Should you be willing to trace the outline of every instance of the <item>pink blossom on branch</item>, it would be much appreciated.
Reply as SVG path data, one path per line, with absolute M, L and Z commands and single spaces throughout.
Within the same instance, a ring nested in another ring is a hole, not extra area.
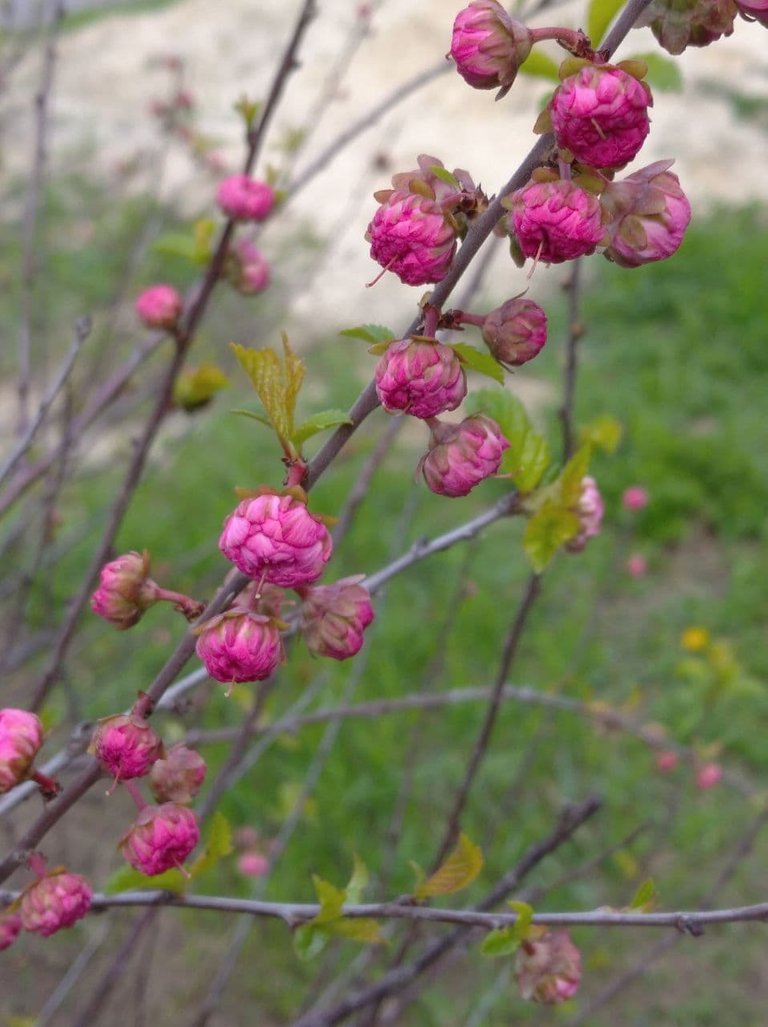
M 278 495 L 268 491 L 258 496 L 243 500 L 226 519 L 219 543 L 220 551 L 245 574 L 257 581 L 262 580 L 288 589 L 314 582 L 322 573 L 332 553 L 333 544 L 327 528 L 321 519 L 310 513 L 305 503 L 290 494 Z
M 156 284 L 143 291 L 135 301 L 135 310 L 141 320 L 147 327 L 152 328 L 171 330 L 175 327 L 183 308 L 183 302 L 181 296 L 175 288 L 166 284 Z
M 550 117 L 558 146 L 571 152 L 577 160 L 594 168 L 614 168 L 624 165 L 637 155 L 650 129 L 648 108 L 653 102 L 647 85 L 619 67 L 587 64 L 575 74 L 566 77 L 555 93 L 550 105 Z
M 153 796 L 158 803 L 171 802 L 187 804 L 197 795 L 204 782 L 208 767 L 203 757 L 197 752 L 180 743 L 171 747 L 164 756 L 153 763 L 148 780 Z
M 35 757 L 43 742 L 43 731 L 41 722 L 36 714 L 24 710 L 12 708 L 2 708 L 0 712 L 0 794 L 4 794 L 29 777 Z
M 194 813 L 183 805 L 169 802 L 157 806 L 147 805 L 139 813 L 135 821 L 119 842 L 119 847 L 128 863 L 146 876 L 154 876 L 174 868 L 180 868 L 199 841 L 199 828 Z
M 633 512 L 642 510 L 648 505 L 649 499 L 649 494 L 647 489 L 639 485 L 634 485 L 625 489 L 622 495 L 622 503 L 625 509 Z
M 306 645 L 313 654 L 341 660 L 354 656 L 362 648 L 364 631 L 375 618 L 369 592 L 361 583 L 363 575 L 347 577 L 329 585 L 302 588 L 298 591 L 302 598 L 301 629 Z
M 275 194 L 273 189 L 266 183 L 243 174 L 236 174 L 221 181 L 218 187 L 216 196 L 219 207 L 226 216 L 236 221 L 262 221 L 269 215 L 275 205 Z
M 503 203 L 511 209 L 507 219 L 509 229 L 514 235 L 523 255 L 547 263 L 559 263 L 592 253 L 605 237 L 605 230 L 602 223 L 602 210 L 598 197 L 569 180 L 532 181 L 515 192 Z
M 450 347 L 424 337 L 413 337 L 396 341 L 390 345 L 379 361 L 375 373 L 375 384 L 378 397 L 384 409 L 391 413 L 402 412 L 424 419 L 434 417 L 441 413 L 456 409 L 466 394 L 466 377 L 456 352 Z
M 716 786 L 721 780 L 723 776 L 723 771 L 721 766 L 713 762 L 709 762 L 699 767 L 696 772 L 696 785 L 699 790 L 708 790 Z
M 584 476 L 581 484 L 582 490 L 576 509 L 580 524 L 580 532 L 565 545 L 570 552 L 579 552 L 584 549 L 589 539 L 599 534 L 601 527 L 604 510 L 604 503 L 595 479 L 590 476 Z
M 269 677 L 285 658 L 279 627 L 273 619 L 238 608 L 234 608 L 205 622 L 199 630 L 199 635 L 196 645 L 196 653 L 204 664 L 209 675 L 222 683 L 230 684 L 264 680 Z
M 458 72 L 471 87 L 481 89 L 508 88 L 514 81 L 520 66 L 530 54 L 532 44 L 530 32 L 524 24 L 510 16 L 497 0 L 473 0 L 470 4 L 459 12 L 454 22 L 449 56 L 454 60 Z
M 482 324 L 482 333 L 483 339 L 494 357 L 502 364 L 508 367 L 521 366 L 536 357 L 547 341 L 547 319 L 544 310 L 535 302 L 524 297 L 518 297 L 508 301 L 488 314 Z
M 643 11 L 636 22 L 635 27 L 649 26 L 662 47 L 674 55 L 679 55 L 689 46 L 704 47 L 724 36 L 729 36 L 733 33 L 735 20 L 739 10 L 734 0 L 655 0 Z
M 604 253 L 607 258 L 624 267 L 636 267 L 670 257 L 680 246 L 691 218 L 691 207 L 676 175 L 668 170 L 673 162 L 667 160 L 654 163 L 621 180 L 609 183 L 602 196 L 603 207 L 610 220 L 608 226 L 609 244 Z
M 86 880 L 80 875 L 64 871 L 55 871 L 42 877 L 24 891 L 21 898 L 19 910 L 22 925 L 24 930 L 37 933 L 47 937 L 64 928 L 70 927 L 78 920 L 85 916 L 91 906 L 92 892 Z
M 420 469 L 428 487 L 436 494 L 454 498 L 466 496 L 475 486 L 498 472 L 504 451 L 509 447 L 509 443 L 494 420 L 481 413 L 468 417 L 456 426 L 433 422 L 429 450 L 420 463 Z
M 148 775 L 153 763 L 164 754 L 163 740 L 157 735 L 144 717 L 134 714 L 120 714 L 99 720 L 88 751 L 98 759 L 106 771 L 117 780 L 124 781 Z
M 365 238 L 371 243 L 369 255 L 384 268 L 396 274 L 404 284 L 415 286 L 439 282 L 446 274 L 452 262 L 456 247 L 456 230 L 436 200 L 421 195 L 394 192 L 378 208 L 367 229 Z
M 516 978 L 522 998 L 545 1004 L 559 1004 L 573 997 L 579 989 L 581 977 L 581 958 L 579 950 L 571 940 L 567 930 L 559 930 L 525 938 L 516 953 L 515 968 Z

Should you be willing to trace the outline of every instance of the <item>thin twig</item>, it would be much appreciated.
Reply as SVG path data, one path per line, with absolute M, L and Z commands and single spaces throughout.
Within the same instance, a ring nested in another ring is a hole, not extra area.
M 565 361 L 562 404 L 559 412 L 562 426 L 562 445 L 564 461 L 568 461 L 573 454 L 575 447 L 574 409 L 576 386 L 578 345 L 583 333 L 583 326 L 580 321 L 580 292 L 582 265 L 583 261 L 580 257 L 572 262 L 570 274 L 565 286 L 568 296 L 567 311 L 568 323 L 565 350 Z

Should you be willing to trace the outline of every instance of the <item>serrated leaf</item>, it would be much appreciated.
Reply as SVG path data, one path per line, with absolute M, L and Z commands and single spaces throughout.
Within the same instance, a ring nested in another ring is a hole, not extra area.
M 346 411 L 339 409 L 329 409 L 315 414 L 306 420 L 294 430 L 292 440 L 299 448 L 303 442 L 320 432 L 339 425 L 352 423 Z
M 451 346 L 460 357 L 462 364 L 479 373 L 486 375 L 502 385 L 504 381 L 504 372 L 497 360 L 488 353 L 484 353 L 465 343 L 456 343 Z
M 548 499 L 536 510 L 527 523 L 523 538 L 523 547 L 534 570 L 539 574 L 547 567 L 561 545 L 573 538 L 579 531 L 580 523 L 577 515 L 557 501 Z
M 647 911 L 657 898 L 658 894 L 653 880 L 649 878 L 642 883 L 637 890 L 630 904 L 630 909 L 638 909 L 643 911 Z
M 620 444 L 623 433 L 623 428 L 619 420 L 609 415 L 604 415 L 582 428 L 580 432 L 580 441 L 597 447 L 609 454 L 614 453 Z
M 194 878 L 217 865 L 221 858 L 231 853 L 233 847 L 231 826 L 224 815 L 220 813 L 216 813 L 211 821 L 204 850 L 187 868 L 190 877 Z
M 293 936 L 294 951 L 302 961 L 309 961 L 321 953 L 328 943 L 328 934 L 324 931 L 315 927 L 312 923 L 302 925 L 295 930 Z
M 645 81 L 656 90 L 671 92 L 683 92 L 683 80 L 678 61 L 652 52 L 634 55 L 630 59 L 643 61 L 647 67 Z
M 331 934 L 350 940 L 371 944 L 387 944 L 387 939 L 382 935 L 379 923 L 371 918 L 344 918 L 322 925 L 322 929 Z
M 285 451 L 295 455 L 291 441 L 293 430 L 296 399 L 304 374 L 305 366 L 299 357 L 292 351 L 287 337 L 283 334 L 284 362 L 269 348 L 257 349 L 232 343 L 232 349 L 239 362 L 250 378 L 271 425 Z
M 306 367 L 304 363 L 291 348 L 287 334 L 283 331 L 282 338 L 285 370 L 284 377 L 285 385 L 286 407 L 289 413 L 291 431 L 293 428 L 296 401 L 305 375 Z
M 472 412 L 483 412 L 496 421 L 510 444 L 503 457 L 500 472 L 511 476 L 513 482 L 522 493 L 532 492 L 539 483 L 550 463 L 549 445 L 545 437 L 534 429 L 520 400 L 509 391 L 487 389 L 473 393 L 467 401 L 467 408 Z
M 587 33 L 594 47 L 597 48 L 607 28 L 624 4 L 624 0 L 590 0 L 587 15 Z
M 263 415 L 258 414 L 244 409 L 233 409 L 231 412 L 235 414 L 249 418 L 258 422 L 270 428 L 273 427 L 269 419 Z M 237 695 L 237 690 L 232 694 Z
M 357 904 L 361 902 L 364 893 L 369 881 L 369 873 L 366 865 L 358 855 L 354 852 L 353 857 L 353 870 L 346 889 L 347 902 L 351 904 Z
M 483 955 L 494 957 L 510 955 L 516 951 L 522 940 L 515 932 L 516 924 L 510 927 L 493 930 L 487 934 L 481 945 L 480 950 Z
M 104 891 L 109 894 L 115 894 L 126 891 L 141 890 L 162 890 L 171 892 L 175 894 L 183 894 L 189 883 L 188 879 L 177 869 L 169 870 L 161 874 L 149 877 L 129 866 L 123 866 L 105 883 Z
M 443 863 L 432 875 L 417 888 L 414 896 L 419 899 L 441 895 L 453 894 L 464 889 L 475 880 L 482 868 L 484 862 L 481 849 L 462 833 L 456 846 Z
M 384 326 L 373 324 L 366 324 L 360 326 L 340 331 L 340 335 L 354 338 L 358 338 L 370 343 L 383 342 L 387 342 L 395 339 L 396 337 L 392 331 Z
M 519 72 L 530 76 L 543 78 L 557 82 L 559 81 L 558 67 L 556 63 L 545 54 L 538 50 L 533 50 L 519 68 Z
M 310 923 L 317 925 L 327 923 L 341 917 L 341 911 L 346 898 L 346 891 L 335 886 L 317 875 L 313 875 L 312 879 L 316 894 L 321 907 L 320 911 Z

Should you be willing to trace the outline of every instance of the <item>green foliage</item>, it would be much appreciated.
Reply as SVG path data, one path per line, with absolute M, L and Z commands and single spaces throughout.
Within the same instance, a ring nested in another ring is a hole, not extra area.
M 520 73 L 534 77 L 539 77 L 559 83 L 558 65 L 550 58 L 539 50 L 533 49 L 519 69 Z
M 534 490 L 540 482 L 550 463 L 549 447 L 546 438 L 535 430 L 521 401 L 508 390 L 487 390 L 472 391 L 466 402 L 468 411 L 485 413 L 498 423 L 510 446 L 503 456 L 500 472 L 509 476 L 521 493 L 525 494 Z
M 599 45 L 608 27 L 623 6 L 623 0 L 589 0 L 587 15 L 587 34 L 595 47 Z
M 462 364 L 467 368 L 491 378 L 500 384 L 504 383 L 504 372 L 502 367 L 495 358 L 488 353 L 484 353 L 472 346 L 462 343 L 455 343 L 451 346 L 456 352 Z
M 367 324 L 360 326 L 340 331 L 339 334 L 343 336 L 360 339 L 370 343 L 378 343 L 393 341 L 396 337 L 391 330 L 383 326 L 372 324 Z
M 437 896 L 453 894 L 469 886 L 476 878 L 482 869 L 484 861 L 481 849 L 462 833 L 456 846 L 436 871 L 424 880 L 418 880 L 413 896 L 419 900 Z
M 513 954 L 530 932 L 534 910 L 528 903 L 517 901 L 511 901 L 507 904 L 518 914 L 518 918 L 514 925 L 490 931 L 482 943 L 480 951 L 483 955 L 495 957 Z

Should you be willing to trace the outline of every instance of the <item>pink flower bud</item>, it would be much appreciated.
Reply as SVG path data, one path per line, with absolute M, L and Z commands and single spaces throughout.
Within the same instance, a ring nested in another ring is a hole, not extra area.
M 719 764 L 711 762 L 703 765 L 696 771 L 696 785 L 699 790 L 709 790 L 718 784 L 722 778 L 723 774 L 722 768 Z
M 630 511 L 639 511 L 643 509 L 648 505 L 649 499 L 649 492 L 643 486 L 635 485 L 627 488 L 622 495 L 622 503 L 625 508 Z
M 571 152 L 578 161 L 596 168 L 613 168 L 626 164 L 638 153 L 650 129 L 648 108 L 653 102 L 647 85 L 617 66 L 588 64 L 564 80 L 553 96 L 550 107 L 552 124 L 558 146 Z
M 610 243 L 604 254 L 607 258 L 624 267 L 635 267 L 670 257 L 679 247 L 691 218 L 691 208 L 676 175 L 667 170 L 673 162 L 668 160 L 654 163 L 620 181 L 610 183 L 603 194 L 603 207 L 612 219 L 608 227 Z
M 243 239 L 235 242 L 231 249 L 228 270 L 229 277 L 236 289 L 244 295 L 254 295 L 265 290 L 270 283 L 270 266 L 266 259 L 258 248 L 250 240 Z
M 240 855 L 237 861 L 237 868 L 240 873 L 249 877 L 257 877 L 264 876 L 269 870 L 269 860 L 261 853 L 257 851 L 246 851 Z
M 170 802 L 155 806 L 147 806 L 142 809 L 131 827 L 118 843 L 127 862 L 137 870 L 148 876 L 154 876 L 182 865 L 199 841 L 199 830 L 195 814 L 183 805 Z
M 35 714 L 24 710 L 12 708 L 0 709 L 0 794 L 4 794 L 28 777 L 37 753 L 43 743 L 43 731 L 41 722 Z
M 146 610 L 157 601 L 156 587 L 149 577 L 149 557 L 147 553 L 129 552 L 106 564 L 101 570 L 99 587 L 91 598 L 91 607 L 94 612 L 114 625 L 120 630 L 124 630 L 136 624 Z
M 754 20 L 763 26 L 768 28 L 768 0 L 737 0 L 737 7 L 739 12 L 744 19 L 749 21 Z
M 306 588 L 299 591 L 303 599 L 301 629 L 307 646 L 312 653 L 341 661 L 353 656 L 362 648 L 364 631 L 375 618 L 369 592 L 361 583 L 363 576 L 351 576 L 329 585 Z
M 635 27 L 650 26 L 654 35 L 664 49 L 675 55 L 682 53 L 688 46 L 704 47 L 723 36 L 730 36 L 733 31 L 735 19 L 739 9 L 733 0 L 653 0 L 636 21 Z
M 534 301 L 521 297 L 510 300 L 488 314 L 482 325 L 482 336 L 491 353 L 499 362 L 508 367 L 520 366 L 533 359 L 541 350 L 547 341 L 547 319 L 544 310 Z
M 262 221 L 270 214 L 275 202 L 274 190 L 266 183 L 242 174 L 236 174 L 221 181 L 217 190 L 217 201 L 220 208 L 227 217 L 236 221 Z
M 9 948 L 16 939 L 22 928 L 21 919 L 19 915 L 15 913 L 9 913 L 0 917 L 0 951 Z
M 520 66 L 530 54 L 532 44 L 529 31 L 525 25 L 510 16 L 496 0 L 473 0 L 468 6 L 460 11 L 454 22 L 450 55 L 456 63 L 457 71 L 470 86 L 479 89 L 508 88 L 513 82 Z
M 131 714 L 119 714 L 100 720 L 96 727 L 88 751 L 100 761 L 105 770 L 117 780 L 128 780 L 146 775 L 156 760 L 164 754 L 163 742 L 144 717 Z
M 539 182 L 533 180 L 512 195 L 509 202 L 511 209 L 508 222 L 524 255 L 548 263 L 559 263 L 592 253 L 605 236 L 600 203 L 595 195 L 566 180 L 547 181 Z
M 397 201 L 408 195 L 424 197 L 435 200 L 445 214 L 474 215 L 487 208 L 487 197 L 475 184 L 468 172 L 463 169 L 456 168 L 446 176 L 444 163 L 430 154 L 422 154 L 417 157 L 418 169 L 397 173 L 390 178 L 394 189 L 379 191 L 373 195 L 382 203 Z
M 135 303 L 135 309 L 139 317 L 147 327 L 152 328 L 173 329 L 183 308 L 183 301 L 177 290 L 168 284 L 157 284 L 143 291 L 138 297 Z
M 641 554 L 636 553 L 629 556 L 626 563 L 626 569 L 628 574 L 634 578 L 639 578 L 644 576 L 647 572 L 647 559 Z
M 64 928 L 70 927 L 78 920 L 85 916 L 91 906 L 92 892 L 86 880 L 80 875 L 62 871 L 55 871 L 42 877 L 23 892 L 20 904 L 20 915 L 22 926 L 26 931 L 35 932 L 47 937 Z
M 220 682 L 230 684 L 263 680 L 269 677 L 284 659 L 285 655 L 279 630 L 274 620 L 249 611 L 235 608 L 205 622 L 200 631 L 196 646 L 196 653 L 204 664 L 209 675 Z
M 566 929 L 545 933 L 537 938 L 526 938 L 517 949 L 515 971 L 521 998 L 545 1004 L 558 1004 L 574 996 L 579 988 L 581 976 L 581 959 L 579 949 L 575 946 Z
M 384 409 L 390 412 L 402 412 L 424 419 L 434 417 L 441 413 L 456 409 L 466 394 L 466 377 L 456 352 L 450 347 L 422 337 L 415 337 L 399 340 L 391 344 L 381 358 L 376 368 L 375 379 L 377 395 Z
M 439 282 L 448 271 L 456 249 L 456 231 L 437 202 L 425 196 L 395 191 L 380 205 L 367 229 L 366 238 L 371 244 L 370 254 L 381 266 L 397 275 L 404 284 L 419 285 Z
M 586 475 L 582 480 L 582 490 L 576 511 L 580 521 L 580 532 L 565 545 L 570 552 L 579 552 L 584 549 L 588 540 L 597 535 L 600 531 L 604 510 L 604 503 L 594 478 Z
M 255 580 L 263 579 L 268 582 L 288 589 L 315 581 L 321 574 L 332 553 L 332 539 L 324 523 L 309 512 L 305 503 L 289 494 L 280 496 L 270 493 L 266 493 L 253 498 L 243 500 L 231 515 L 226 518 L 219 542 L 221 552 L 244 573 Z
M 655 764 L 658 771 L 662 773 L 668 773 L 674 770 L 677 766 L 679 762 L 679 757 L 677 753 L 673 751 L 662 751 L 656 757 Z
M 149 774 L 149 786 L 157 803 L 170 802 L 187 804 L 197 795 L 204 782 L 207 770 L 206 762 L 199 753 L 180 743 L 170 748 L 165 756 L 154 762 Z
M 433 431 L 428 452 L 421 462 L 421 471 L 428 487 L 436 494 L 451 497 L 466 496 L 477 484 L 498 472 L 504 450 L 509 447 L 509 443 L 494 420 L 480 413 L 467 418 L 457 425 L 438 425 Z

